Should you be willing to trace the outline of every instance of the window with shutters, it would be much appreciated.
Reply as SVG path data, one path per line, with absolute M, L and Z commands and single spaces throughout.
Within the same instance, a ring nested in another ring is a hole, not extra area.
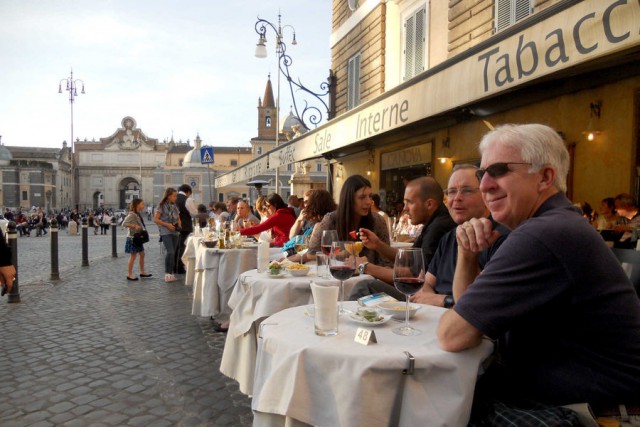
M 347 110 L 354 108 L 360 104 L 360 72 L 361 54 L 359 53 L 349 59 L 348 63 L 347 78 Z
M 323 164 L 319 162 L 317 163 L 316 164 L 316 171 L 318 172 L 322 172 L 323 170 L 322 165 Z
M 495 23 L 496 33 L 510 26 L 531 15 L 533 12 L 531 0 L 496 0 L 494 7 L 495 7 Z
M 404 22 L 404 70 L 403 79 L 407 80 L 415 76 L 426 69 L 426 26 L 427 22 L 426 15 L 426 6 L 424 5 L 418 9 L 407 17 Z

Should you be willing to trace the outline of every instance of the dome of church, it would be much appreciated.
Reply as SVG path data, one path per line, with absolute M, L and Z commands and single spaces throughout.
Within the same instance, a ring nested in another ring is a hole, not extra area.
M 4 145 L 0 145 L 0 166 L 8 166 L 13 158 L 11 153 L 10 152 Z
M 194 148 L 186 153 L 184 157 L 183 164 L 183 168 L 193 168 L 202 167 L 201 158 L 201 140 L 198 135 L 195 140 L 195 144 Z
M 289 114 L 285 119 L 282 126 L 282 132 L 288 132 L 295 133 L 293 126 L 299 126 L 297 131 L 301 134 L 308 132 L 308 129 L 304 125 L 299 119 L 298 117 L 294 115 L 291 110 Z

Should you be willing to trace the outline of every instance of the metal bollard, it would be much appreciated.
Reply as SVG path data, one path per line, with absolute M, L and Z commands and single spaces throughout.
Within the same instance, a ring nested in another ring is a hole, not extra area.
M 53 218 L 51 222 L 50 230 L 51 242 L 51 271 L 50 280 L 60 280 L 59 271 L 58 245 L 58 230 L 59 232 L 57 219 Z
M 16 273 L 15 278 L 11 292 L 7 296 L 7 303 L 17 303 L 21 302 L 20 299 L 19 287 L 18 272 L 18 242 L 17 238 L 16 225 L 14 221 L 10 221 L 8 225 L 7 232 L 7 243 L 11 249 L 12 257 L 12 265 L 16 268 Z
M 88 257 L 88 220 L 85 216 L 82 220 L 82 266 L 89 266 Z
M 117 241 L 116 236 L 117 224 L 117 220 L 115 216 L 112 219 L 112 257 L 117 258 Z

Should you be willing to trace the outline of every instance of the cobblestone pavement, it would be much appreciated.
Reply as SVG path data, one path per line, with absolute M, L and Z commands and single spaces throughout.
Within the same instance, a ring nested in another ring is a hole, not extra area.
M 118 258 L 112 258 L 111 236 L 89 235 L 89 267 L 82 267 L 81 237 L 60 232 L 60 281 L 50 282 L 50 236 L 18 238 L 19 273 L 21 304 L 7 304 L 5 298 L 0 300 L 0 389 L 0 425 L 4 427 L 28 426 L 249 426 L 252 421 L 249 398 L 239 392 L 236 383 L 218 372 L 225 336 L 212 330 L 210 320 L 191 316 L 191 290 L 179 282 L 168 284 L 162 280 L 163 262 L 156 230 L 150 230 L 151 240 L 146 246 L 146 271 L 154 274 L 154 278 L 134 282 L 126 281 L 128 255 L 124 253 L 124 232 L 118 228 Z

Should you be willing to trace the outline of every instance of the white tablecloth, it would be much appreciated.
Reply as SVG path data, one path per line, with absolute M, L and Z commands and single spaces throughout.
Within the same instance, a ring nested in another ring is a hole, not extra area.
M 467 424 L 473 398 L 474 387 L 481 362 L 490 355 L 494 345 L 485 339 L 479 347 L 458 353 L 449 353 L 440 349 L 435 333 L 439 319 L 446 309 L 423 305 L 411 322 L 422 331 L 421 335 L 410 337 L 399 336 L 390 331 L 400 324 L 392 320 L 374 329 L 379 343 L 366 346 L 354 342 L 355 331 L 360 324 L 341 318 L 338 337 L 321 337 L 314 334 L 313 319 L 304 315 L 306 307 L 297 307 L 275 314 L 264 321 L 258 349 L 252 405 L 254 412 L 254 426 L 296 424 L 305 423 L 317 426 L 360 426 L 383 425 L 406 426 L 463 426 Z M 413 375 L 403 375 L 402 371 L 409 366 L 405 350 L 415 356 L 415 369 Z
M 190 286 L 194 284 L 196 260 L 196 250 L 203 246 L 199 243 L 203 240 L 203 237 L 197 237 L 191 234 L 185 242 L 185 251 L 181 259 L 185 267 L 186 272 L 185 277 L 185 285 Z M 270 248 L 270 260 L 277 260 L 283 257 L 282 248 Z M 256 249 L 255 245 L 246 244 L 245 247 L 249 249 Z
M 231 310 L 227 304 L 237 279 L 244 272 L 256 268 L 257 260 L 257 245 L 251 245 L 242 249 L 226 249 L 208 248 L 198 243 L 202 238 L 194 237 L 189 237 L 189 246 L 194 247 L 195 255 L 193 262 L 193 295 L 192 314 L 205 317 L 211 316 L 220 322 L 228 320 Z M 281 252 L 279 248 L 271 248 L 270 256 Z
M 307 276 L 295 277 L 288 275 L 278 278 L 271 278 L 265 273 L 259 273 L 255 270 L 250 270 L 242 274 L 229 299 L 228 303 L 232 310 L 230 318 L 230 325 L 225 343 L 220 370 L 223 374 L 238 381 L 240 391 L 248 395 L 252 394 L 254 372 L 257 348 L 256 344 L 257 332 L 261 321 L 271 315 L 287 308 L 313 303 L 310 287 L 311 280 L 318 282 L 326 281 L 337 282 L 332 279 L 324 279 L 316 277 L 316 268 L 314 263 L 310 263 L 310 272 Z M 373 279 L 370 275 L 363 275 L 354 277 L 344 282 L 345 295 L 348 295 L 352 287 L 360 280 Z
M 194 276 L 195 272 L 195 268 L 196 248 L 200 246 L 200 242 L 204 237 L 195 237 L 192 233 L 187 239 L 185 243 L 185 251 L 181 259 L 185 267 L 185 285 L 189 286 L 193 285 Z

